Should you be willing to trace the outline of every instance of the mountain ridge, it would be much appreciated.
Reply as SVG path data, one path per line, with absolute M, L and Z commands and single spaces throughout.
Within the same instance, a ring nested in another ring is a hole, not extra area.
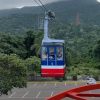
M 47 4 L 45 5 L 47 9 L 48 8 L 50 9 L 54 10 L 52 9 L 56 10 L 56 8 L 59 9 L 59 7 L 61 8 L 62 7 L 62 8 L 66 6 L 64 5 L 64 6 L 58 6 L 60 5 L 66 4 L 67 3 L 66 7 L 68 5 L 74 5 L 79 6 L 79 4 L 81 8 L 81 5 L 85 5 L 83 4 L 87 5 L 96 4 L 100 4 L 100 3 L 99 3 L 95 0 L 85 0 L 85 3 L 84 0 L 67 0 L 69 1 L 63 0 L 65 1 L 60 1 L 52 3 Z M 9 13 L 13 14 L 18 13 L 32 13 L 33 10 L 33 15 L 34 14 L 38 14 L 36 13 L 40 12 L 38 13 L 42 12 L 43 13 L 44 12 L 43 9 L 42 10 L 40 6 L 23 6 L 25 7 L 18 9 L 20 8 L 14 8 L 8 9 L 0 10 L 0 17 L 2 13 Z M 37 10 L 38 12 L 34 12 L 35 11 Z M 89 3 L 90 2 L 92 3 Z
M 89 24 L 100 25 L 100 3 L 99 3 L 95 0 L 73 0 L 65 1 L 66 0 L 52 3 L 45 5 L 46 7 L 47 8 L 55 12 L 57 21 L 61 22 L 62 24 L 75 23 L 76 17 L 78 12 L 80 21 L 81 24 Z M 17 8 L 6 10 L 4 10 L 0 11 L 0 31 L 3 32 L 13 32 L 17 33 L 19 32 L 23 32 L 29 29 L 31 29 L 37 26 L 34 26 L 37 22 L 39 16 L 40 18 L 44 16 L 44 11 L 40 8 L 42 7 L 25 7 L 21 9 L 15 9 Z

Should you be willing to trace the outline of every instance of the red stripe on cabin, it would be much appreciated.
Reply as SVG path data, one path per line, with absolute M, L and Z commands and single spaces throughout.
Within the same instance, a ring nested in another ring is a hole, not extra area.
M 41 69 L 41 73 L 43 77 L 64 77 L 65 71 L 65 69 Z

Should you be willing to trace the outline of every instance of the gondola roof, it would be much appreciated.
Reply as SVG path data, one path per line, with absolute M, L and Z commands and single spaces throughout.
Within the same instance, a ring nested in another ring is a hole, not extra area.
M 64 40 L 55 39 L 45 38 L 42 40 L 42 44 L 45 43 L 64 43 Z

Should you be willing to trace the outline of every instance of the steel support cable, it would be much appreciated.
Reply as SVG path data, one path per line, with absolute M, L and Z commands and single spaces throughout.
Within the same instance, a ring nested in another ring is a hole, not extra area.
M 35 1 L 36 4 L 45 12 L 44 6 L 43 8 L 40 3 L 41 2 L 36 1 L 38 0 L 32 0 Z
M 36 1 L 38 0 L 36 0 L 32 0 L 35 1 L 38 6 L 45 12 L 47 12 L 48 11 L 46 7 L 44 5 L 41 0 Z M 57 17 L 55 20 L 55 21 L 59 23 L 60 25 L 61 23 Z M 38 1 L 39 1 L 39 2 L 38 3 Z
M 39 1 L 46 12 L 48 11 L 46 7 L 44 5 L 41 0 L 37 0 Z
M 35 3 L 39 6 L 41 5 L 36 1 L 38 0 L 33 0 L 31 1 L 35 1 Z

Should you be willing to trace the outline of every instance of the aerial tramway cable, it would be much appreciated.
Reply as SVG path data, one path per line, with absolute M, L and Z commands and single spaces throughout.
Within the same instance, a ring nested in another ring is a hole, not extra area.
M 36 1 L 38 0 L 36 0 L 32 0 L 35 1 L 38 6 L 45 12 L 47 12 L 48 11 L 46 7 L 44 5 L 41 0 Z
M 41 4 L 45 11 L 47 11 L 47 9 L 44 5 L 41 0 L 38 0 Z
M 47 11 L 49 15 L 53 18 L 55 18 L 55 16 L 54 12 L 52 12 L 46 8 L 44 4 L 43 4 L 41 0 L 32 0 L 35 1 L 38 6 L 45 12 L 47 13 Z M 61 22 L 60 23 L 58 18 L 56 18 L 55 21 L 59 22 L 60 24 Z
M 42 2 L 41 0 L 36 1 L 38 0 L 34 0 L 38 6 L 42 8 L 42 9 L 45 13 L 46 14 L 50 17 L 48 18 L 55 19 L 55 13 L 50 10 L 48 10 Z

